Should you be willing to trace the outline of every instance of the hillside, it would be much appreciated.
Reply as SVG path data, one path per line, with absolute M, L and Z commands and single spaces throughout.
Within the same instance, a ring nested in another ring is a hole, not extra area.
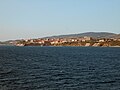
M 113 33 L 103 32 L 87 32 L 85 33 L 76 34 L 62 35 L 55 36 L 47 37 L 44 38 L 59 38 L 72 37 L 82 37 L 86 36 L 94 38 L 109 38 L 114 37 L 118 34 Z
M 94 38 L 113 38 L 117 39 L 120 38 L 120 34 L 111 33 L 107 32 L 87 32 L 85 33 L 74 34 L 62 35 L 55 36 L 43 37 L 44 38 L 70 38 L 74 37 L 72 38 L 77 37 L 82 37 L 86 36 Z M 8 40 L 10 41 L 0 42 L 0 44 L 4 44 L 11 45 L 11 42 L 15 44 L 17 42 L 22 41 L 20 40 Z
M 116 39 L 120 38 L 120 34 L 115 35 L 111 36 L 111 38 L 115 38 Z

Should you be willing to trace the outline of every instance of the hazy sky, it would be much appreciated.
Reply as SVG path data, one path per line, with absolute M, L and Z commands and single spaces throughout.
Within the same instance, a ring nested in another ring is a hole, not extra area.
M 18 39 L 25 38 L 36 38 L 41 37 L 54 35 L 69 34 L 76 33 L 91 32 L 95 31 L 96 32 L 109 32 L 120 33 L 120 0 L 0 0 L 0 40 Z

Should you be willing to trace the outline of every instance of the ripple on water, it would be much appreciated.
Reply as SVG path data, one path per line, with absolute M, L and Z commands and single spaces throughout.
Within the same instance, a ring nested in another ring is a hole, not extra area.
M 120 88 L 120 52 L 120 48 L 104 48 L 78 47 L 4 47 L 0 48 L 0 90 L 119 90 Z

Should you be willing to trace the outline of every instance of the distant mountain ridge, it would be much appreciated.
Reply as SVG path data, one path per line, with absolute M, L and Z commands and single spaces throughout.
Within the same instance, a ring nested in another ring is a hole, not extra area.
M 44 38 L 59 38 L 72 37 L 82 37 L 86 36 L 94 38 L 114 38 L 119 37 L 120 39 L 120 34 L 111 33 L 107 32 L 87 32 L 85 33 L 75 34 L 61 35 L 56 36 L 46 37 Z

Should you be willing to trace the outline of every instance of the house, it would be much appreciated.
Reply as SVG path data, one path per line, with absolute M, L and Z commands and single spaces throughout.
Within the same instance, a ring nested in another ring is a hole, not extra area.
M 99 42 L 105 42 L 105 40 L 104 39 L 100 39 Z

